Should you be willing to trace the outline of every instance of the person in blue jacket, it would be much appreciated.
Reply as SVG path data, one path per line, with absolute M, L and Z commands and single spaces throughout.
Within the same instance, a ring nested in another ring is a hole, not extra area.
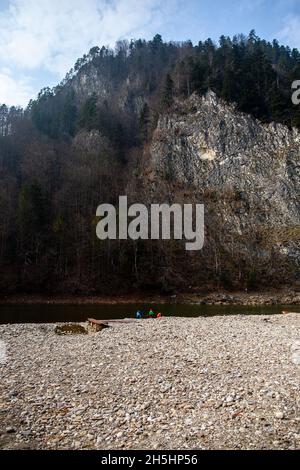
M 137 311 L 136 315 L 136 319 L 142 319 L 143 317 L 143 313 L 141 311 Z

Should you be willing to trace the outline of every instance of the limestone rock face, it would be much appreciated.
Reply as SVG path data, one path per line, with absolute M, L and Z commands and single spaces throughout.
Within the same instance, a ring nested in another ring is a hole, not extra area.
M 88 69 L 83 69 L 73 78 L 69 85 L 73 90 L 77 100 L 80 105 L 84 104 L 86 100 L 94 94 L 97 96 L 100 105 L 106 102 L 109 106 L 113 105 L 117 107 L 122 111 L 139 115 L 145 103 L 145 91 L 142 81 L 138 75 L 128 77 L 122 81 L 114 82 L 114 77 L 100 69 L 90 64 Z
M 192 95 L 188 100 L 176 102 L 171 112 L 160 117 L 151 146 L 147 173 L 152 175 L 151 181 L 154 188 L 162 185 L 164 181 L 171 182 L 173 187 L 178 186 L 191 190 L 196 194 L 199 201 L 203 198 L 208 212 L 212 210 L 217 211 L 220 224 L 227 220 L 233 231 L 242 235 L 245 230 L 252 227 L 267 232 L 272 246 L 296 260 L 300 259 L 300 133 L 295 129 L 291 129 L 279 124 L 263 124 L 250 116 L 237 111 L 234 105 L 227 104 L 212 92 L 208 92 L 204 97 Z M 203 196 L 208 192 L 217 191 L 214 204 Z
M 81 71 L 75 76 L 70 84 L 74 90 L 77 98 L 79 102 L 84 103 L 86 99 L 93 95 L 95 93 L 101 101 L 109 98 L 112 92 L 112 86 L 111 81 L 109 77 L 105 77 L 95 66 L 90 65 L 88 71 Z

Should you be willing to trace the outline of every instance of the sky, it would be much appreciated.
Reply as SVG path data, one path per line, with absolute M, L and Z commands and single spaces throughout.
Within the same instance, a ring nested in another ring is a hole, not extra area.
M 114 45 L 117 40 L 142 38 L 150 39 L 159 32 L 166 41 L 173 40 L 179 41 L 191 39 L 195 44 L 210 37 L 216 41 L 222 34 L 232 36 L 239 33 L 248 34 L 253 28 L 259 36 L 268 40 L 278 39 L 280 43 L 300 49 L 300 0 L 68 0 L 0 0 L 0 104 L 27 106 L 30 99 L 35 98 L 41 88 L 56 85 L 72 67 L 78 58 L 89 51 L 95 45 Z

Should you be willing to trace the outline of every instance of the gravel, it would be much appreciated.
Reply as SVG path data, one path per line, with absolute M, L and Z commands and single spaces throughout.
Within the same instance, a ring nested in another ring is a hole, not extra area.
M 0 448 L 7 449 L 245 449 L 300 449 L 300 360 L 300 314 L 273 316 L 230 316 L 187 318 L 164 318 L 160 320 L 145 320 L 131 324 L 121 324 L 97 333 L 85 335 L 59 336 L 55 334 L 55 325 L 0 325 L 0 339 L 6 348 L 6 361 L 0 362 Z

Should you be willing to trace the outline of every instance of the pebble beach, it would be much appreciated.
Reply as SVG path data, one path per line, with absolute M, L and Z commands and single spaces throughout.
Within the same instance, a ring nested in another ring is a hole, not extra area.
M 164 318 L 157 320 L 143 320 L 128 324 L 119 324 L 96 333 L 61 336 L 55 333 L 55 324 L 0 325 L 0 449 L 44 449 L 48 450 L 91 449 L 144 449 L 172 450 L 203 449 L 300 449 L 300 314 L 283 315 L 245 315 L 190 318 Z

